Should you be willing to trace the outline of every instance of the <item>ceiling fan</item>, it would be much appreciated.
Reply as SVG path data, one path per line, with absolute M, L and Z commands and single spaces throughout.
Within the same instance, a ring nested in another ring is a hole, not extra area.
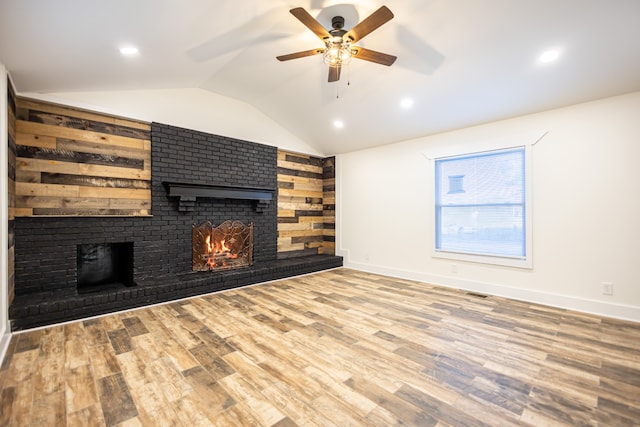
M 339 80 L 342 66 L 347 64 L 352 58 L 356 58 L 389 66 L 395 62 L 396 56 L 390 55 L 361 47 L 354 44 L 393 18 L 393 14 L 386 6 L 382 6 L 365 19 L 348 31 L 344 30 L 344 18 L 340 16 L 332 17 L 332 30 L 327 30 L 302 7 L 291 9 L 291 13 L 324 42 L 325 47 L 307 50 L 279 56 L 278 60 L 285 61 L 319 54 L 323 54 L 323 60 L 329 67 L 328 82 L 334 82 Z

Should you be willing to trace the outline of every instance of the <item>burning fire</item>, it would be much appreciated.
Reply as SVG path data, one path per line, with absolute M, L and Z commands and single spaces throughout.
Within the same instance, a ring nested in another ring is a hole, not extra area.
M 239 221 L 228 220 L 216 227 L 208 220 L 199 225 L 194 224 L 192 230 L 192 271 L 214 271 L 239 268 L 253 265 L 253 222 L 248 227 Z
M 218 266 L 219 261 L 223 266 L 226 265 L 225 258 L 235 259 L 239 257 L 237 253 L 232 253 L 230 248 L 226 245 L 226 239 L 222 239 L 219 241 L 211 241 L 211 236 L 207 235 L 205 243 L 207 251 L 207 265 L 210 270 Z

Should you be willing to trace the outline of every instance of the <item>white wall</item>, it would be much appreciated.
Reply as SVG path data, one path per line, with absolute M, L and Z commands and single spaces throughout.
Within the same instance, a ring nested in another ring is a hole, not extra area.
M 275 146 L 290 151 L 314 155 L 323 155 L 249 104 L 197 88 L 146 90 L 99 92 L 76 92 L 43 94 L 37 93 L 18 93 L 22 96 L 39 99 L 70 106 L 151 122 L 157 122 L 184 128 Z
M 390 275 L 615 317 L 640 321 L 640 92 L 536 114 L 338 156 L 337 163 L 337 252 L 345 256 L 345 266 Z M 512 135 L 540 134 L 549 131 L 533 148 L 533 269 L 522 269 L 461 262 L 433 258 L 433 177 L 429 169 L 429 162 L 423 153 L 455 146 L 473 151 L 479 143 Z M 613 282 L 613 296 L 603 296 L 601 282 Z M 453 263 L 457 264 L 457 273 L 453 273 Z
M 8 237 L 7 233 L 8 215 L 8 135 L 7 99 L 8 95 L 7 80 L 7 72 L 5 67 L 0 62 L 0 364 L 2 361 L 10 340 L 10 331 L 8 319 Z

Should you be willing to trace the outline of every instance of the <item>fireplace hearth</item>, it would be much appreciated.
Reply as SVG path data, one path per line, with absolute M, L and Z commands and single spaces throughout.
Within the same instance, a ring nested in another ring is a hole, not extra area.
M 253 265 L 253 234 L 254 224 L 245 225 L 240 221 L 228 220 L 217 226 L 208 220 L 199 225 L 194 225 L 192 231 L 192 271 L 214 271 L 234 269 Z

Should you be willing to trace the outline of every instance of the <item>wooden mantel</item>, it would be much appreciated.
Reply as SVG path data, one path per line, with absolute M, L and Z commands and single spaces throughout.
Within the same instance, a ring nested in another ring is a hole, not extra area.
M 254 207 L 257 212 L 261 213 L 267 208 L 274 197 L 275 189 L 256 188 L 235 186 L 224 186 L 189 183 L 163 182 L 169 197 L 178 197 L 179 202 L 178 207 L 179 211 L 184 212 L 192 211 L 198 198 L 237 199 L 255 201 Z

